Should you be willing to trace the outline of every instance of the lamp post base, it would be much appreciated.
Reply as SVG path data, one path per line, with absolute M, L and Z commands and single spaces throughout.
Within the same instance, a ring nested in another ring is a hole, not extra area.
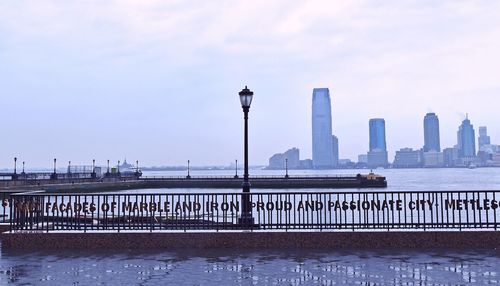
M 246 214 L 248 215 L 243 215 L 239 218 L 238 219 L 238 225 L 244 229 L 250 229 L 257 228 L 256 224 L 255 226 L 255 221 L 251 214 Z

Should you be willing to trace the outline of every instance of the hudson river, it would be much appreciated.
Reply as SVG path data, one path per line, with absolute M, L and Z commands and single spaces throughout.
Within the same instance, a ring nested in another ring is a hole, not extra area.
M 0 263 L 0 284 L 31 285 L 249 285 L 332 285 L 336 284 L 383 285 L 461 285 L 473 282 L 484 284 L 496 284 L 500 282 L 500 252 L 494 249 L 482 251 L 469 250 L 463 251 L 441 249 L 421 251 L 399 250 L 379 250 L 375 251 L 345 250 L 341 251 L 275 250 L 249 251 L 227 250 L 140 251 L 136 250 L 83 252 L 79 251 L 55 251 L 37 252 L 9 251 L 2 249 Z M 389 183 L 388 190 L 485 190 L 500 189 L 500 169 L 418 169 L 414 170 L 375 170 L 386 177 Z M 344 171 L 291 171 L 290 174 L 358 173 L 358 170 Z M 223 175 L 231 172 L 193 171 L 190 175 Z M 283 171 L 264 171 L 252 170 L 252 174 L 281 175 Z M 145 173 L 145 175 L 186 175 L 182 172 Z

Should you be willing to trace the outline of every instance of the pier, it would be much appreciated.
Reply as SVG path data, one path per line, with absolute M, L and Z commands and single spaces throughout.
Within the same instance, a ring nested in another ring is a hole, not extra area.
M 4 179 L 0 181 L 0 189 L 9 190 L 24 189 L 29 190 L 72 191 L 76 190 L 85 191 L 101 191 L 127 189 L 134 188 L 138 189 L 157 188 L 198 188 L 221 189 L 238 189 L 242 186 L 243 178 L 235 176 L 145 176 L 139 171 L 127 173 L 106 173 L 102 175 L 94 173 L 30 173 L 14 175 L 10 173 L 0 175 Z M 387 188 L 387 182 L 385 177 L 371 173 L 370 174 L 318 176 L 254 176 L 250 177 L 252 188 L 261 189 L 328 189 L 351 188 Z

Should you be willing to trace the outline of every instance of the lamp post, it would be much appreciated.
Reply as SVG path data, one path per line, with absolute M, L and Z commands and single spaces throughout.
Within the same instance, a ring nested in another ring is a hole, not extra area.
M 68 173 L 71 173 L 71 161 L 68 161 Z
M 188 160 L 187 163 L 188 163 L 187 174 L 186 178 L 189 179 L 191 178 L 190 173 L 190 160 Z
M 23 160 L 22 164 L 23 168 L 22 166 L 22 173 L 24 176 L 25 172 L 25 163 Z
M 95 159 L 93 159 L 92 164 L 92 171 L 91 178 L 95 179 L 96 177 L 96 172 L 95 163 Z
M 234 178 L 236 179 L 239 178 L 238 173 L 238 160 L 235 160 L 235 174 Z
M 110 169 L 110 161 L 108 158 L 107 163 L 107 171 L 106 175 L 108 175 L 109 177 Z
M 289 178 L 288 171 L 288 158 L 285 158 L 285 165 L 286 171 L 285 178 L 287 179 Z
M 252 208 L 250 196 L 250 186 L 248 170 L 248 115 L 250 107 L 253 97 L 253 92 L 246 87 L 239 93 L 240 100 L 244 115 L 244 177 L 242 187 L 243 191 L 242 200 L 242 214 L 240 220 L 240 224 L 244 227 L 248 227 L 253 225 Z
M 54 180 L 58 179 L 57 178 L 57 171 L 56 173 L 57 165 L 56 167 L 57 160 L 55 157 L 53 161 L 54 165 L 54 168 L 53 173 L 51 177 Z
M 136 170 L 135 174 L 137 179 L 139 179 L 140 175 L 139 170 L 139 162 L 140 161 L 136 160 Z
M 15 180 L 17 180 L 18 177 L 17 172 L 17 157 L 15 157 L 14 160 L 14 174 L 12 175 L 12 179 Z
M 120 160 L 118 160 L 117 167 L 117 173 L 120 174 Z

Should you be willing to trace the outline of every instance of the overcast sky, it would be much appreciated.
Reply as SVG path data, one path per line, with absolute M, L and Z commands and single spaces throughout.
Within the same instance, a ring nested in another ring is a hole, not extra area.
M 392 158 L 395 150 L 404 147 L 420 148 L 423 144 L 423 116 L 430 111 L 437 112 L 441 123 L 441 147 L 456 145 L 456 130 L 467 112 L 475 127 L 487 125 L 493 142 L 500 143 L 500 1 L 190 1 L 138 0 L 38 1 L 6 0 L 0 2 L 0 94 L 2 133 L 0 144 L 0 167 L 10 167 L 14 155 L 32 166 L 50 166 L 52 158 L 87 165 L 94 158 L 104 165 L 105 160 L 138 159 L 144 165 L 179 165 L 190 159 L 194 165 L 214 164 L 225 165 L 242 157 L 242 113 L 237 93 L 246 85 L 255 92 L 250 114 L 250 164 L 265 164 L 272 154 L 294 147 L 300 148 L 302 158 L 311 158 L 311 104 L 313 87 L 329 87 L 332 98 L 333 133 L 339 137 L 341 158 L 357 159 L 357 155 L 368 151 L 368 119 L 381 116 L 386 119 L 388 149 Z

